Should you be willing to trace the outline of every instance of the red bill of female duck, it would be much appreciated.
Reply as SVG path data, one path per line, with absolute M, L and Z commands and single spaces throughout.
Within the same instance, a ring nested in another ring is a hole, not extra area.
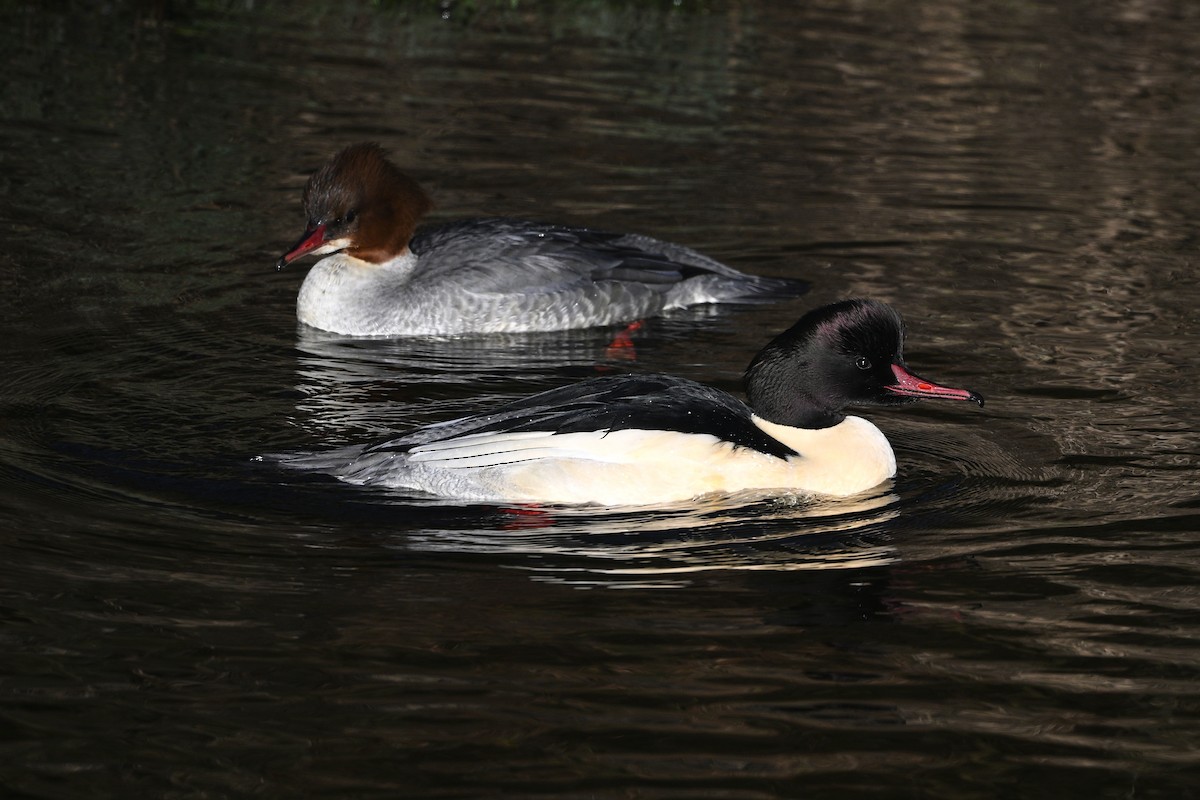
M 801 294 L 808 286 L 805 282 L 747 275 L 685 247 L 648 237 L 504 218 L 478 218 L 416 228 L 433 204 L 421 187 L 387 159 L 378 145 L 364 142 L 344 149 L 311 176 L 304 190 L 305 232 L 278 262 L 280 268 L 305 255 L 326 255 L 308 272 L 298 295 L 297 316 L 306 325 L 340 334 L 393 336 L 561 330 L 626 323 L 696 304 L 762 301 Z
M 329 472 L 353 484 L 391 487 L 460 500 L 619 505 L 663 504 L 711 494 L 748 490 L 845 496 L 871 489 L 897 474 L 894 452 L 884 434 L 870 421 L 844 413 L 848 406 L 896 406 L 924 398 L 971 401 L 983 406 L 983 397 L 973 391 L 943 386 L 912 373 L 903 359 L 904 329 L 900 315 L 887 304 L 858 298 L 815 309 L 769 343 L 753 359 L 746 373 L 746 402 L 700 383 L 664 375 L 606 376 L 536 394 L 476 415 L 427 426 L 381 444 L 341 452 L 295 457 L 290 465 Z

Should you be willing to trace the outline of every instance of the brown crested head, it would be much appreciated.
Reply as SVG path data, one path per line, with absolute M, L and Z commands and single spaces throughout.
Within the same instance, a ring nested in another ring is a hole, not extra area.
M 311 176 L 305 187 L 303 201 L 309 232 L 324 227 L 322 242 L 346 240 L 345 253 L 368 262 L 381 263 L 404 253 L 419 220 L 433 207 L 432 201 L 419 185 L 387 159 L 381 147 L 375 143 L 360 143 L 344 148 Z

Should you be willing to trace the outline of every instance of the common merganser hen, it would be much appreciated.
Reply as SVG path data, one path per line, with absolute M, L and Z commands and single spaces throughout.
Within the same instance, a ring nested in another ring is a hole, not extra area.
M 808 286 L 804 282 L 746 275 L 686 247 L 635 234 L 623 234 L 504 218 L 471 219 L 415 228 L 433 204 L 421 187 L 389 161 L 376 143 L 362 143 L 346 147 L 309 178 L 302 197 L 308 225 L 301 238 L 279 259 L 279 269 L 305 254 L 330 255 L 312 267 L 298 293 L 297 314 L 300 322 L 324 330 L 347 335 L 423 335 L 560 330 L 625 323 L 695 304 L 800 295 Z
M 856 298 L 813 310 L 759 351 L 746 372 L 747 402 L 693 381 L 664 375 L 606 376 L 536 394 L 485 413 L 426 426 L 383 444 L 292 459 L 290 465 L 327 471 L 352 484 L 394 487 L 460 500 L 620 505 L 658 504 L 749 489 L 845 496 L 867 490 L 896 475 L 896 460 L 887 438 L 870 421 L 843 413 L 847 405 L 898 405 L 926 397 L 985 402 L 976 392 L 941 386 L 911 373 L 903 360 L 904 329 L 900 315 L 884 303 Z

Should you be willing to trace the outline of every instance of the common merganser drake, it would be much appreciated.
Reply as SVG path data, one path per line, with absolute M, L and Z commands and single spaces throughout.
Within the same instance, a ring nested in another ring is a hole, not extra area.
M 298 295 L 297 316 L 303 324 L 346 335 L 423 335 L 560 330 L 627 323 L 689 305 L 800 295 L 808 286 L 802 281 L 749 276 L 685 247 L 635 234 L 623 234 L 504 218 L 471 219 L 415 228 L 433 204 L 421 187 L 389 161 L 376 143 L 362 143 L 346 147 L 309 178 L 302 197 L 308 225 L 301 238 L 279 259 L 279 269 L 305 254 L 330 255 L 311 268 Z
M 911 373 L 903 358 L 904 329 L 900 314 L 881 302 L 856 298 L 813 310 L 759 351 L 746 372 L 747 402 L 693 381 L 664 375 L 606 376 L 536 394 L 482 414 L 430 425 L 379 445 L 293 459 L 291 465 L 326 471 L 349 483 L 400 488 L 459 500 L 619 505 L 662 504 L 714 493 L 759 490 L 845 496 L 869 489 L 896 475 L 896 460 L 887 438 L 870 421 L 843 413 L 847 405 L 898 405 L 924 398 L 967 400 L 983 406 L 983 397 L 972 391 L 941 386 Z

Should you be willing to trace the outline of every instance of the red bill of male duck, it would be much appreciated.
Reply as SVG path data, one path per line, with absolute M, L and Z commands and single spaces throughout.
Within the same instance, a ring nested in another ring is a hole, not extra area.
M 744 491 L 846 496 L 873 488 L 896 474 L 896 459 L 886 436 L 870 421 L 844 413 L 847 406 L 894 406 L 926 398 L 973 401 L 982 407 L 984 398 L 972 391 L 940 385 L 912 373 L 903 359 L 904 329 L 900 314 L 882 302 L 854 299 L 813 310 L 765 346 L 746 371 L 746 402 L 695 381 L 663 375 L 605 376 L 526 397 L 481 414 L 429 425 L 382 444 L 283 460 L 293 466 L 327 472 L 353 484 L 390 487 L 465 501 L 534 502 L 562 504 L 642 505 L 665 504 L 710 494 Z
M 802 294 L 808 287 L 803 281 L 747 275 L 683 246 L 648 237 L 505 218 L 478 218 L 417 227 L 418 221 L 432 209 L 432 202 L 419 185 L 390 162 L 377 144 L 363 142 L 343 149 L 309 178 L 302 197 L 308 225 L 298 241 L 279 259 L 279 269 L 305 255 L 326 255 L 308 273 L 298 294 L 297 313 L 300 322 L 325 331 L 356 336 L 387 336 L 546 331 L 623 324 L 691 305 L 726 302 L 761 302 Z

